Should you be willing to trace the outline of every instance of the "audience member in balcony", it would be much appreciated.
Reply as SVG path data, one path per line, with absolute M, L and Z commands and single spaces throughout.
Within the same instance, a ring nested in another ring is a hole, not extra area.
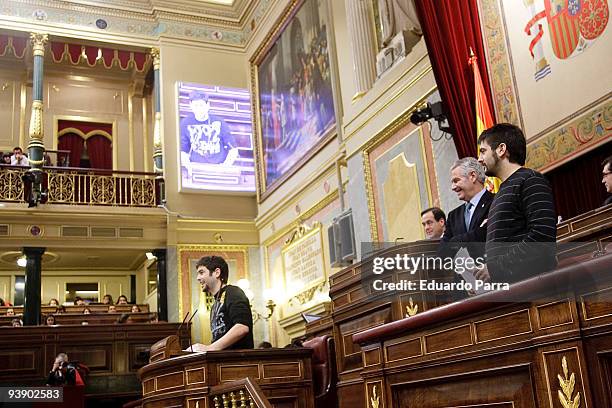
M 51 306 L 59 306 L 59 301 L 57 299 L 53 298 L 51 300 L 50 298 L 48 305 Z
M 15 318 L 16 319 L 12 319 L 11 323 L 12 327 L 22 327 L 23 325 L 23 323 L 21 319 Z
M 102 300 L 102 304 L 106 305 L 110 305 L 113 304 L 113 299 L 111 295 L 109 294 L 105 294 Z
M 66 309 L 65 306 L 61 305 L 57 307 L 56 314 L 61 314 L 66 313 Z
M 82 314 L 91 314 L 91 310 L 87 307 L 85 307 L 82 312 Z
M 521 129 L 514 125 L 502 123 L 485 130 L 479 137 L 479 161 L 486 167 L 486 175 L 498 177 L 502 182 L 490 208 L 487 224 L 486 254 L 487 264 L 475 273 L 477 279 L 502 283 L 512 283 L 552 269 L 556 266 L 556 253 L 555 248 L 557 224 L 554 201 L 551 187 L 546 178 L 538 172 L 524 167 L 526 156 L 526 139 Z
M 602 173 L 602 182 L 608 194 L 612 194 L 612 157 L 611 155 L 604 160 L 602 164 L 603 168 Z M 612 195 L 611 195 L 604 201 L 604 205 L 612 204 Z
M 29 166 L 29 159 L 24 155 L 22 150 L 21 147 L 15 147 L 13 150 L 13 154 L 11 157 L 11 165 L 16 166 Z
M 117 305 L 123 305 L 128 304 L 127 297 L 124 295 L 120 295 L 117 300 Z
M 52 160 L 50 156 L 46 151 L 43 155 L 44 165 L 44 166 L 49 167 L 53 166 L 53 164 Z
M 108 307 L 108 311 L 106 312 L 111 313 L 117 313 L 117 310 L 115 305 L 109 305 Z
M 81 297 L 77 296 L 74 301 L 74 305 L 81 306 L 82 306 L 86 305 L 85 301 Z
M 141 312 L 141 310 L 138 305 L 134 304 L 135 305 L 132 305 L 131 309 L 131 313 L 137 313 Z
M 8 301 L 1 298 L 0 299 L 0 306 L 12 306 L 12 304 Z
M 270 342 L 264 341 L 260 343 L 257 348 L 262 349 L 268 349 L 272 348 L 272 344 Z
M 53 326 L 57 325 L 56 322 L 55 316 L 52 314 L 48 314 L 45 320 L 45 325 L 48 326 Z
M 4 153 L 2 156 L 2 162 L 1 164 L 7 165 L 11 165 L 11 154 L 9 153 Z
M 14 309 L 12 308 L 8 308 L 6 311 L 6 316 L 14 316 L 15 314 Z
M 425 233 L 426 239 L 432 240 L 435 239 L 440 239 L 444 233 L 446 225 L 446 217 L 444 213 L 440 208 L 436 207 L 432 207 L 425 210 L 421 212 L 422 224 Z

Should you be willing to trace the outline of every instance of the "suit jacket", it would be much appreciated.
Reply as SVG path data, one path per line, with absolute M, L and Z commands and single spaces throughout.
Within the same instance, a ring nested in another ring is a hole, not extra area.
M 612 204 L 612 195 L 608 197 L 607 196 L 606 200 L 605 200 L 603 205 L 606 206 L 604 205 Z
M 445 231 L 441 241 L 441 255 L 453 257 L 462 246 L 467 246 L 468 251 L 473 258 L 483 256 L 485 252 L 485 245 L 487 233 L 487 224 L 482 224 L 488 217 L 488 213 L 495 194 L 485 191 L 481 197 L 472 215 L 470 222 L 469 229 L 466 230 L 465 221 L 465 203 L 454 209 L 448 214 Z M 472 245 L 465 245 L 469 243 Z

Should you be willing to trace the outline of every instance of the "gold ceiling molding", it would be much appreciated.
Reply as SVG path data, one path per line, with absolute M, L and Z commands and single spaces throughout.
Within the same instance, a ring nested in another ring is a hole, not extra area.
M 192 42 L 201 42 L 219 45 L 245 48 L 267 14 L 266 12 L 276 0 L 235 0 L 232 5 L 215 4 L 201 0 L 149 0 L 145 2 L 118 0 L 96 0 L 85 3 L 75 0 L 66 1 L 54 0 L 47 1 L 37 0 L 5 0 L 0 11 L 0 27 L 30 32 L 34 27 L 44 26 L 49 34 L 68 37 L 89 38 L 84 34 L 93 34 L 96 40 L 145 45 L 162 37 L 179 39 Z M 96 29 L 97 19 L 104 19 L 107 25 L 104 29 Z

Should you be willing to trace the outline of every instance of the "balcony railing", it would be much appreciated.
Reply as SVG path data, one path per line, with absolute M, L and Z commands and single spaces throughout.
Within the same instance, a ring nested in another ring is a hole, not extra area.
M 41 203 L 54 204 L 87 205 L 137 207 L 156 207 L 160 202 L 160 179 L 153 173 L 134 172 L 58 167 L 44 167 L 43 189 L 47 190 L 47 196 Z M 0 201 L 9 202 L 28 202 L 29 191 L 30 187 L 28 182 L 23 182 L 23 176 L 29 168 L 12 166 L 0 165 Z

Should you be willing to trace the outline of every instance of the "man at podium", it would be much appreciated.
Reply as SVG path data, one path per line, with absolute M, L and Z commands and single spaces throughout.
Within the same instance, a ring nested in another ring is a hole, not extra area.
M 205 256 L 199 260 L 196 266 L 197 274 L 197 280 L 202 287 L 202 291 L 210 293 L 215 299 L 210 316 L 212 339 L 212 343 L 208 345 L 197 343 L 188 349 L 199 352 L 232 349 L 254 349 L 252 314 L 249 301 L 244 292 L 239 287 L 227 284 L 229 270 L 227 262 L 221 256 Z

